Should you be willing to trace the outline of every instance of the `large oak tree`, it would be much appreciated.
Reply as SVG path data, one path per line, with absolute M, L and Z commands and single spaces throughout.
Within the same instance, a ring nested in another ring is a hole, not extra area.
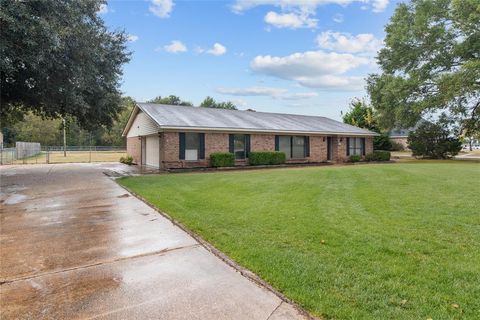
M 127 35 L 122 31 L 109 31 L 97 13 L 104 1 L 96 0 L 36 0 L 22 1 L 0 0 L 1 5 L 0 18 L 0 43 L 1 109 L 2 127 L 29 112 L 48 118 L 73 117 L 83 128 L 94 128 L 101 125 L 110 126 L 114 121 L 121 106 L 121 98 L 119 87 L 122 71 L 122 65 L 129 61 L 129 54 L 126 49 Z
M 383 73 L 370 75 L 367 87 L 373 106 L 378 111 L 379 121 L 385 128 L 413 126 L 423 115 L 443 112 L 453 119 L 457 120 L 467 135 L 480 129 L 480 2 L 476 0 L 412 0 L 410 3 L 400 3 L 386 28 L 385 46 L 376 57 Z

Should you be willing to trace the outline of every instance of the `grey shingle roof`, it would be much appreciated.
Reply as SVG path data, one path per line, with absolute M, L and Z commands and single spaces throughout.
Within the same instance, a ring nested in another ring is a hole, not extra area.
M 319 133 L 365 135 L 376 135 L 376 133 L 346 124 L 325 117 L 287 114 L 245 111 L 208 108 L 142 103 L 136 105 L 162 128 L 167 129 L 202 129 L 262 132 L 292 132 Z

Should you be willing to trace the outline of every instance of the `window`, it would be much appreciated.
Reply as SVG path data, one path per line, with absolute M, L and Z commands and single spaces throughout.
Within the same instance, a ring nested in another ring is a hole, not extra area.
M 234 149 L 235 159 L 245 159 L 246 155 L 246 135 L 242 134 L 235 134 L 234 137 Z
M 235 159 L 240 160 L 248 158 L 248 155 L 250 151 L 250 135 L 248 134 L 230 134 L 229 137 L 229 151 L 230 153 L 234 153 L 235 157 Z
M 292 158 L 296 159 L 301 158 L 305 158 L 305 137 L 301 136 L 293 136 L 292 139 Z
M 278 136 L 278 151 L 285 153 L 287 159 L 299 159 L 307 157 L 308 152 L 307 150 L 308 146 L 307 141 L 307 137 L 303 136 Z
M 198 160 L 199 140 L 199 134 L 197 133 L 185 133 L 185 160 Z
M 290 159 L 291 157 L 291 136 L 280 136 L 279 139 L 279 151 L 285 153 L 287 159 Z
M 348 138 L 349 140 L 348 145 L 349 151 L 348 155 L 362 155 L 364 154 L 363 150 L 364 146 L 363 142 L 363 138 Z

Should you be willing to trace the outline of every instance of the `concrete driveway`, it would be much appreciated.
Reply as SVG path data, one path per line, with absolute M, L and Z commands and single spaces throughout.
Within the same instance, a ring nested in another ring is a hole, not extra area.
M 194 239 L 142 202 L 131 195 L 102 173 L 114 164 L 58 164 L 1 167 L 1 172 L 0 305 L 2 319 L 67 319 L 80 318 L 135 319 L 296 319 L 303 318 L 293 306 L 284 302 L 270 291 L 249 280 L 204 248 Z

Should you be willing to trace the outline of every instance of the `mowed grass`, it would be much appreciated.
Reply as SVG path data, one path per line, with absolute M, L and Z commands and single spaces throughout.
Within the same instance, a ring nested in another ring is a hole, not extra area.
M 430 161 L 398 164 L 322 167 L 215 173 L 174 174 L 125 178 L 118 181 L 185 225 L 242 265 L 253 271 L 286 295 L 317 316 L 328 319 L 479 319 L 480 313 L 480 163 L 447 161 L 443 162 Z

